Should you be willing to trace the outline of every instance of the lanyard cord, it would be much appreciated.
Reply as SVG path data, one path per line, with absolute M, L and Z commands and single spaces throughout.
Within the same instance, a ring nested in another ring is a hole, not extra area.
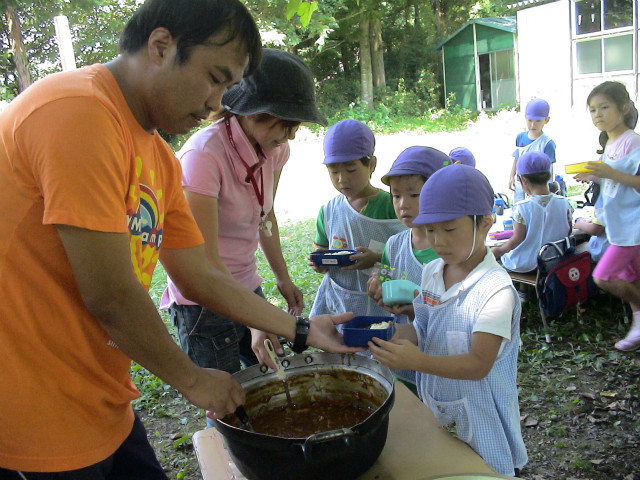
M 230 143 L 238 155 L 247 172 L 247 175 L 253 187 L 261 209 L 261 219 L 263 219 L 265 215 L 264 208 L 264 175 L 260 174 L 260 188 L 258 188 L 257 182 L 252 168 L 245 161 L 240 154 L 233 138 L 229 118 L 226 116 L 224 120 L 228 137 Z

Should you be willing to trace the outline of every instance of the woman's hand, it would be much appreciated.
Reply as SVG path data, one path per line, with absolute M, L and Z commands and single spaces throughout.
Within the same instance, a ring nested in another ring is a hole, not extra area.
M 277 287 L 280 293 L 287 302 L 288 308 L 288 313 L 294 316 L 297 316 L 301 314 L 304 308 L 303 294 L 293 283 L 290 279 L 277 282 Z
M 250 328 L 251 336 L 251 346 L 258 360 L 259 364 L 264 364 L 275 371 L 277 367 L 272 361 L 264 345 L 264 340 L 269 337 L 274 347 L 276 354 L 280 356 L 284 356 L 284 351 L 279 341 L 277 336 L 257 329 Z

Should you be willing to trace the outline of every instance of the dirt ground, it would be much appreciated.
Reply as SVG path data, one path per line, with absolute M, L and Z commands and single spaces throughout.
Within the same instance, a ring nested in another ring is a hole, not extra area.
M 538 313 L 530 303 L 524 310 L 522 321 L 522 347 L 519 366 L 520 403 L 524 436 L 530 461 L 521 474 L 523 478 L 531 480 L 640 480 L 640 464 L 637 459 L 640 452 L 640 352 L 625 354 L 615 351 L 611 345 L 629 328 L 622 322 L 622 310 L 619 302 L 600 294 L 588 308 L 581 319 L 572 314 L 552 325 L 554 341 L 550 346 L 544 342 Z M 506 192 L 516 133 L 524 129 L 524 120 L 520 112 L 506 111 L 491 118 L 483 116 L 466 130 L 458 132 L 427 134 L 403 133 L 377 137 L 378 167 L 373 177 L 373 183 L 383 188 L 379 180 L 402 150 L 413 145 L 424 145 L 438 148 L 446 153 L 455 147 L 465 146 L 475 154 L 478 168 L 488 177 L 496 191 Z M 282 175 L 276 201 L 276 210 L 280 221 L 295 221 L 315 216 L 320 205 L 335 195 L 322 162 L 322 140 L 303 129 L 292 144 L 292 156 Z M 188 404 L 168 389 L 160 405 L 140 409 L 157 453 L 171 478 L 197 480 L 200 476 L 190 436 L 205 425 L 202 413 Z M 545 130 L 557 143 L 557 173 L 564 173 L 563 165 L 595 158 L 598 132 L 591 124 L 587 110 L 581 107 L 570 111 L 555 112 L 552 105 L 551 120 Z M 570 176 L 564 175 L 568 185 L 574 184 Z
M 560 319 L 549 324 L 553 340 L 550 345 L 545 342 L 538 312 L 531 303 L 525 305 L 521 322 L 522 349 L 519 358 L 518 384 L 523 436 L 530 460 L 522 471 L 521 477 L 528 480 L 640 480 L 638 457 L 640 450 L 640 352 L 624 354 L 613 349 L 613 342 L 626 332 L 627 326 L 623 323 L 620 302 L 602 294 L 591 301 L 579 320 L 574 312 L 568 312 Z M 204 427 L 203 413 L 189 405 L 172 391 L 168 389 L 161 402 L 140 412 L 158 456 L 172 479 L 196 480 L 201 478 L 190 436 Z

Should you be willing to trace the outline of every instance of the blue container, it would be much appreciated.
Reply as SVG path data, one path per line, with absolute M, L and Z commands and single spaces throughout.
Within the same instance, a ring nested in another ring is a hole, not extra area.
M 356 262 L 348 258 L 352 255 L 359 253 L 357 250 L 342 249 L 340 250 L 324 250 L 311 253 L 310 258 L 316 265 L 321 267 L 334 266 L 346 266 L 354 264 Z
M 372 338 L 377 337 L 387 341 L 391 339 L 395 333 L 395 324 L 392 317 L 388 316 L 356 316 L 350 321 L 344 324 L 342 330 L 344 342 L 347 346 L 359 346 L 366 347 Z M 368 328 L 373 324 L 381 323 L 383 322 L 391 322 L 387 328 L 378 328 L 374 329 Z
M 497 200 L 496 198 L 494 205 L 496 209 L 496 214 L 498 215 L 502 215 L 504 214 L 505 204 L 504 200 L 500 198 L 498 198 Z
M 512 219 L 508 219 L 503 221 L 503 228 L 505 231 L 509 230 L 513 230 L 514 228 Z

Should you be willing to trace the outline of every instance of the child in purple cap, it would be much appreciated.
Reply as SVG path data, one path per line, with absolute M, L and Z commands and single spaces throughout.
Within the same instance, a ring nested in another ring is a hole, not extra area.
M 434 173 L 424 185 L 420 194 L 420 214 L 414 219 L 413 224 L 425 224 L 429 241 L 440 258 L 427 264 L 422 272 L 421 293 L 413 302 L 415 317 L 411 325 L 397 325 L 395 338 L 388 342 L 377 338 L 368 344 L 375 359 L 392 368 L 415 370 L 419 396 L 444 426 L 455 423 L 458 436 L 467 443 L 495 470 L 504 475 L 513 475 L 528 462 L 521 431 L 516 375 L 520 334 L 520 301 L 507 272 L 500 266 L 483 242 L 492 224 L 493 190 L 486 177 L 479 171 L 467 165 L 451 165 Z
M 389 194 L 371 185 L 370 180 L 376 166 L 376 159 L 374 155 L 375 139 L 373 132 L 363 123 L 350 118 L 337 123 L 328 130 L 324 140 L 324 163 L 327 167 L 331 181 L 340 194 L 321 208 L 318 216 L 315 243 L 316 249 L 355 249 L 360 253 L 350 256 L 356 263 L 345 267 L 318 267 L 309 258 L 309 264 L 316 272 L 325 273 L 311 310 L 311 316 L 332 312 L 353 312 L 359 315 L 373 315 L 384 316 L 389 314 L 367 295 L 367 281 L 372 267 L 381 260 L 382 251 L 388 238 L 406 228 L 397 218 Z
M 601 184 L 601 196 L 603 201 L 602 218 L 610 244 L 593 272 L 594 281 L 601 288 L 629 302 L 633 313 L 632 325 L 624 339 L 619 340 L 614 346 L 619 350 L 628 352 L 640 349 L 640 224 L 637 219 L 640 208 L 640 136 L 633 130 L 639 116 L 624 85 L 620 82 L 608 81 L 595 87 L 588 96 L 587 103 L 594 124 L 600 131 L 602 162 L 591 162 L 586 165 L 593 172 L 578 174 L 575 178 L 581 181 L 594 181 Z
M 420 294 L 414 301 L 415 318 L 412 324 L 397 326 L 396 334 L 390 342 L 376 338 L 368 345 L 374 357 L 391 368 L 415 370 L 419 396 L 444 426 L 455 423 L 458 437 L 469 444 L 490 466 L 503 475 L 517 475 L 528 459 L 521 433 L 516 381 L 521 309 L 517 294 L 507 273 L 497 262 L 483 242 L 492 224 L 493 191 L 487 179 L 480 171 L 465 165 L 452 165 L 437 171 L 427 180 L 420 193 L 420 213 L 412 223 L 426 225 L 428 239 L 439 258 L 424 266 Z
M 572 230 L 572 219 L 573 209 L 568 200 L 564 197 L 549 192 L 548 183 L 551 175 L 549 171 L 551 162 L 548 156 L 542 152 L 532 151 L 524 154 L 517 161 L 517 173 L 527 198 L 514 205 L 512 215 L 514 226 L 513 236 L 504 244 L 500 246 L 492 247 L 492 251 L 497 259 L 509 270 L 517 272 L 530 272 L 537 269 L 537 256 L 540 249 L 545 243 L 557 241 L 570 234 Z M 526 301 L 527 293 L 523 286 L 520 291 L 521 299 Z
M 425 225 L 415 225 L 413 221 L 419 213 L 419 195 L 424 184 L 434 172 L 452 163 L 450 157 L 435 148 L 420 146 L 413 146 L 404 150 L 397 158 L 388 173 L 381 178 L 382 182 L 390 187 L 390 191 L 396 215 L 407 229 L 389 238 L 384 249 L 381 262 L 383 271 L 390 272 L 389 277 L 393 279 L 403 278 L 420 285 L 424 265 L 438 258 L 427 238 Z M 383 302 L 380 275 L 371 275 L 368 284 L 368 293 L 386 310 L 394 315 L 398 324 L 410 323 L 414 317 L 413 304 L 386 306 Z M 394 372 L 408 387 L 415 391 L 415 372 L 411 370 Z
M 539 98 L 533 98 L 527 105 L 525 111 L 525 116 L 527 131 L 519 133 L 516 138 L 516 149 L 513 153 L 513 163 L 509 180 L 509 189 L 514 190 L 514 197 L 513 204 L 524 199 L 524 192 L 516 174 L 517 159 L 527 152 L 534 151 L 543 152 L 547 154 L 551 160 L 550 175 L 553 180 L 553 171 L 552 164 L 556 162 L 555 152 L 556 148 L 555 142 L 548 135 L 543 132 L 543 128 L 550 120 L 549 116 L 550 106 L 546 100 Z
M 449 156 L 454 164 L 462 164 L 474 167 L 474 169 L 476 165 L 476 161 L 474 156 L 472 152 L 468 149 L 464 147 L 458 147 L 450 150 Z

